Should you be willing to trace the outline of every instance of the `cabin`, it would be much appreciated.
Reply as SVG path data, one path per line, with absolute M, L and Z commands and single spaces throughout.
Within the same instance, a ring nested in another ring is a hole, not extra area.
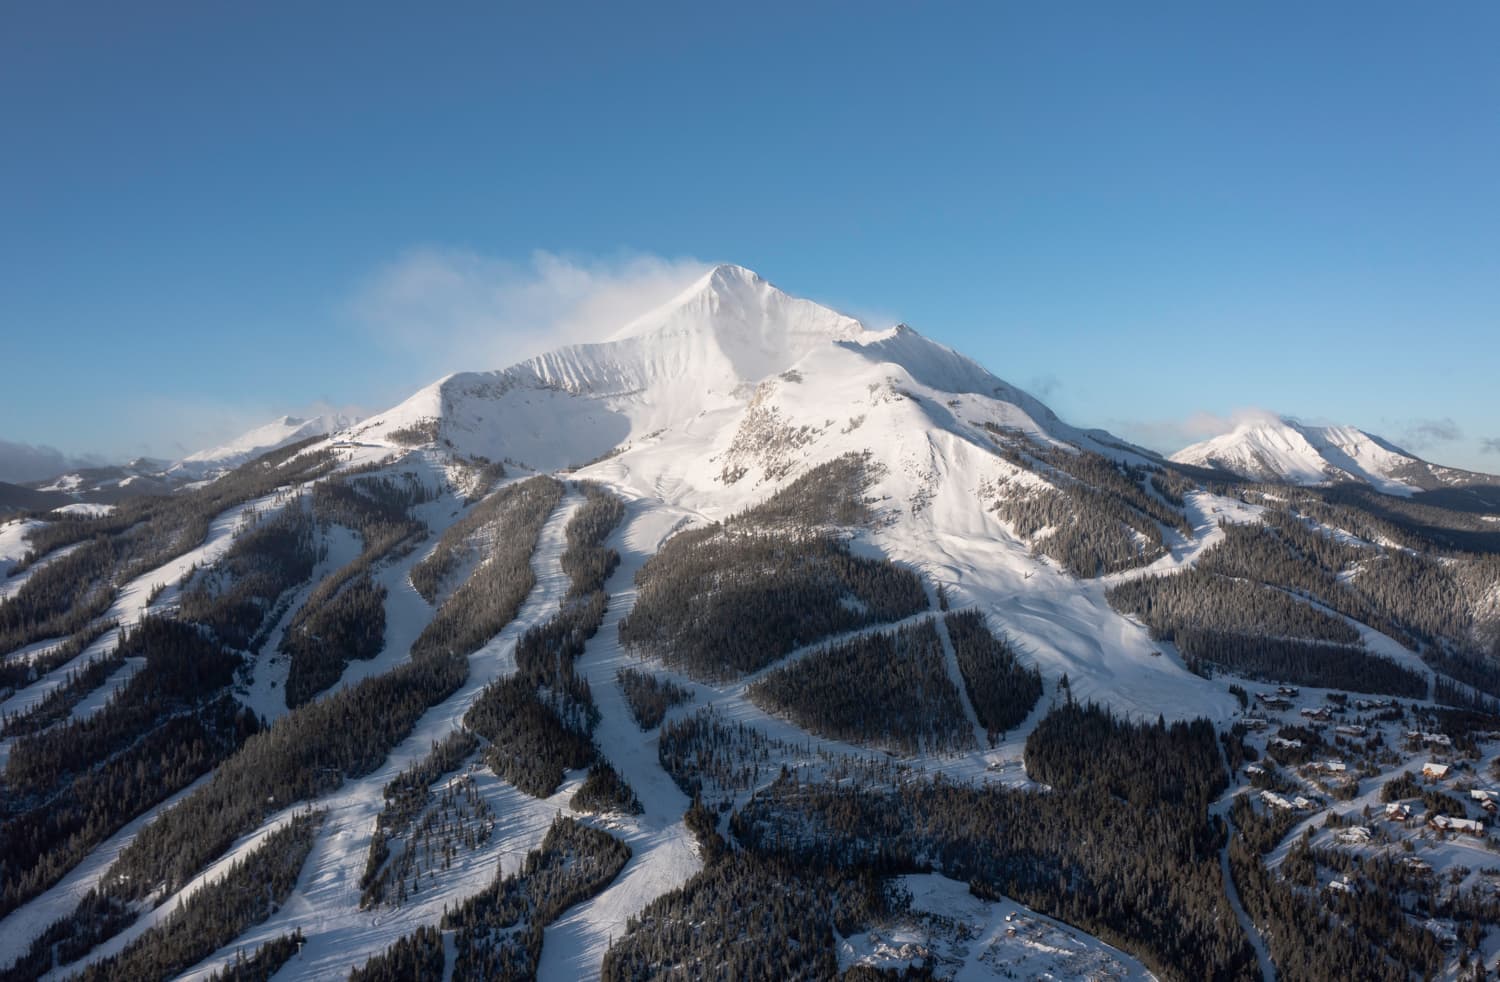
M 1335 727 L 1335 733 L 1344 736 L 1355 738 L 1364 738 L 1367 734 L 1367 729 L 1364 725 L 1350 724 L 1343 724 Z
M 1310 720 L 1321 722 L 1326 722 L 1331 720 L 1332 716 L 1331 711 L 1326 707 L 1320 707 L 1316 709 L 1306 708 L 1300 710 L 1300 715 Z
M 1293 802 L 1282 796 L 1273 792 L 1267 790 L 1261 792 L 1261 799 L 1269 806 L 1285 810 L 1293 810 L 1294 807 Z
M 1458 818 L 1442 815 L 1430 815 L 1427 821 L 1428 826 L 1436 831 L 1462 833 L 1481 838 L 1485 835 L 1483 823 L 1477 820 Z
M 1452 746 L 1452 739 L 1447 734 L 1418 731 L 1408 731 L 1406 737 L 1410 740 L 1430 746 L 1436 746 L 1448 748 Z
M 1279 737 L 1274 737 L 1268 742 L 1272 746 L 1283 747 L 1289 749 L 1297 749 L 1303 746 L 1302 742 L 1298 739 L 1290 739 Z
M 1422 772 L 1423 776 L 1427 778 L 1440 780 L 1446 778 L 1451 770 L 1450 765 L 1436 762 L 1429 761 L 1423 765 Z
M 1369 842 L 1371 835 L 1370 828 L 1363 826 L 1352 826 L 1338 830 L 1336 834 L 1337 839 L 1342 843 L 1352 845 L 1361 845 Z
M 1267 708 L 1273 710 L 1282 711 L 1291 709 L 1293 704 L 1289 700 L 1270 694 L 1262 693 L 1258 697 L 1263 705 Z
M 1397 821 L 1404 821 L 1411 817 L 1411 809 L 1409 805 L 1399 802 L 1390 802 L 1385 807 L 1385 816 L 1388 820 Z
M 1291 698 L 1295 698 L 1300 694 L 1300 690 L 1295 687 L 1282 685 L 1277 687 L 1277 693 L 1282 696 Z

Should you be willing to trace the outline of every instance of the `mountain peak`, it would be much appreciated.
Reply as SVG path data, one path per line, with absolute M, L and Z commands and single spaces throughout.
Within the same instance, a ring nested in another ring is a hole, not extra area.
M 1362 482 L 1386 494 L 1405 495 L 1450 483 L 1447 469 L 1437 468 L 1384 439 L 1350 425 L 1312 425 L 1290 416 L 1264 414 L 1243 420 L 1229 432 L 1184 448 L 1170 457 L 1180 463 L 1219 468 L 1249 479 L 1305 485 L 1320 485 L 1346 481 Z
M 705 285 L 711 288 L 732 289 L 763 284 L 768 282 L 756 272 L 743 266 L 727 263 L 721 263 L 712 268 L 704 279 Z
M 847 340 L 862 336 L 866 329 L 858 320 L 815 302 L 787 294 L 754 271 L 736 264 L 717 264 L 669 302 L 629 322 L 608 340 L 612 341 L 656 335 L 709 334 L 737 349 L 747 343 L 767 355 L 779 352 L 799 357 L 808 341 Z M 764 376 L 753 371 L 743 377 L 750 379 Z

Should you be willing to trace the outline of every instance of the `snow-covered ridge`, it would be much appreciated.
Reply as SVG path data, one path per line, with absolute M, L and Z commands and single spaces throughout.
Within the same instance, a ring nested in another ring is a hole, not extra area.
M 323 414 L 306 418 L 287 415 L 251 430 L 223 444 L 191 454 L 172 464 L 165 472 L 173 477 L 196 480 L 215 475 L 236 467 L 257 456 L 310 437 L 329 435 L 355 424 L 358 418 L 337 414 Z
M 1418 491 L 1495 480 L 1486 476 L 1431 464 L 1384 439 L 1351 426 L 1313 426 L 1289 417 L 1267 416 L 1244 421 L 1231 431 L 1180 450 L 1170 457 L 1174 462 L 1221 469 L 1252 480 L 1313 486 L 1348 481 L 1363 482 L 1383 493 L 1408 496 Z

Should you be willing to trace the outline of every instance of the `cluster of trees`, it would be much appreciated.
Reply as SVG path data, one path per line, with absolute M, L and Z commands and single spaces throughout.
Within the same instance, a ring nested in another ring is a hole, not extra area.
M 482 691 L 464 717 L 464 725 L 488 741 L 484 758 L 498 776 L 530 795 L 544 799 L 554 793 L 564 780 L 565 771 L 589 766 L 597 754 L 590 733 L 570 728 L 542 698 L 535 683 L 518 674 L 495 681 Z
M 322 819 L 322 812 L 302 812 L 274 832 L 244 858 L 234 863 L 222 877 L 194 892 L 157 926 L 152 927 L 120 952 L 94 962 L 75 976 L 81 982 L 150 982 L 175 975 L 198 962 L 272 914 L 292 891 Z
M 137 816 L 209 771 L 257 729 L 257 719 L 230 696 L 225 694 L 197 710 L 170 717 L 103 762 L 92 765 L 70 779 L 59 781 L 48 794 L 23 798 L 0 795 L 7 812 L 0 824 L 0 917 L 56 883 L 94 848 Z
M 1347 901 L 1338 896 L 1299 889 L 1292 884 L 1301 879 L 1305 888 L 1317 886 L 1305 841 L 1295 844 L 1282 865 L 1286 880 L 1268 870 L 1249 842 L 1237 834 L 1229 845 L 1230 866 L 1237 890 L 1247 911 L 1260 928 L 1280 978 L 1295 982 L 1334 978 L 1365 979 L 1375 982 L 1404 982 L 1414 975 L 1431 979 L 1444 961 L 1438 940 L 1432 933 L 1411 927 L 1380 891 L 1359 891 Z
M 0 911 L 7 912 L 52 884 L 94 847 L 145 809 L 188 784 L 221 761 L 258 728 L 255 717 L 224 692 L 241 660 L 194 626 L 151 616 L 121 636 L 117 657 L 142 659 L 142 666 L 100 711 L 88 717 L 16 738 L 4 773 L 5 791 L 0 800 Z
M 730 519 L 728 524 L 744 527 L 753 526 L 765 529 L 804 530 L 831 527 L 847 528 L 867 525 L 874 519 L 873 502 L 866 494 L 869 488 L 884 472 L 884 466 L 875 461 L 870 451 L 846 453 L 811 469 L 765 500 Z
M 720 523 L 674 535 L 637 573 L 638 600 L 619 628 L 622 642 L 705 681 L 724 681 L 762 668 L 796 648 L 840 632 L 901 619 L 925 609 L 927 599 L 916 574 L 887 562 L 851 556 L 847 545 L 829 528 L 867 524 L 874 515 L 865 492 L 880 470 L 867 453 L 850 453 L 815 467 L 763 502 Z
M 222 969 L 209 977 L 208 982 L 268 982 L 301 948 L 306 939 L 299 928 L 264 943 L 249 957 L 241 951 L 236 953 L 235 958 Z
M 284 689 L 286 705 L 294 709 L 338 681 L 350 660 L 371 660 L 384 649 L 386 589 L 365 573 L 317 606 L 305 605 L 283 635 L 279 648 L 289 659 L 288 674 Z
M 285 591 L 308 580 L 325 551 L 312 518 L 298 500 L 278 515 L 238 538 L 217 565 L 197 577 L 195 584 L 181 595 L 179 616 L 206 626 L 234 649 L 251 649 L 277 599 Z
M 454 982 L 535 979 L 542 948 L 544 929 L 570 907 L 599 894 L 618 874 L 632 855 L 628 846 L 604 832 L 559 815 L 553 823 L 539 848 L 528 854 L 518 872 L 506 877 L 444 917 L 443 928 L 456 930 L 456 951 L 452 975 Z
M 600 969 L 605 982 L 644 982 L 649 979 L 701 977 L 709 966 L 716 977 L 739 979 L 828 979 L 840 977 L 834 934 L 852 934 L 893 913 L 894 894 L 871 871 L 804 864 L 736 851 L 722 851 L 684 886 L 658 897 L 628 921 L 626 934 L 613 940 Z
M 459 588 L 450 595 L 412 646 L 413 658 L 437 656 L 450 652 L 467 655 L 498 634 L 514 618 L 536 581 L 530 562 L 544 523 L 562 497 L 563 485 L 547 476 L 539 476 L 500 489 L 476 505 L 454 528 L 479 515 L 482 519 L 471 532 L 483 529 L 489 534 L 488 554 Z M 435 553 L 412 570 L 413 584 L 417 584 L 419 571 L 439 555 L 451 555 L 458 547 L 445 532 Z M 418 588 L 430 601 L 435 595 L 442 576 L 429 579 L 430 571 L 421 577 L 429 589 Z M 444 559 L 438 565 L 448 568 Z
M 1116 497 L 1129 506 L 1162 526 L 1175 528 L 1185 537 L 1191 537 L 1194 531 L 1183 510 L 1183 496 L 1192 485 L 1182 477 L 1160 468 L 1133 465 L 1115 461 L 1092 451 L 1056 446 L 1045 446 L 1032 442 L 1027 454 L 1053 470 L 1061 472 L 1083 484 Z M 1148 483 L 1158 490 L 1167 489 L 1162 496 L 1169 504 L 1164 504 L 1145 490 Z M 1151 530 L 1138 521 L 1129 523 L 1148 538 L 1153 537 Z
M 1118 463 L 1096 453 L 1070 447 L 1044 446 L 1020 432 L 990 425 L 1003 456 L 1015 465 L 1045 475 L 1053 487 L 1002 489 L 992 506 L 1024 539 L 1049 530 L 1032 544 L 1035 550 L 1058 561 L 1078 577 L 1092 577 L 1147 564 L 1165 553 L 1163 526 L 1175 528 L 1186 538 L 1194 533 L 1181 505 L 1186 483 L 1161 470 Z M 1158 498 L 1145 488 L 1148 481 L 1158 492 L 1167 491 Z
M 8 736 L 36 732 L 66 716 L 73 706 L 120 666 L 112 651 L 108 656 L 97 657 L 81 668 L 71 671 L 65 683 L 52 691 L 34 707 L 24 713 L 0 715 L 0 735 Z M 51 650 L 25 658 L 14 658 L 0 662 L 0 691 L 10 692 L 29 684 L 73 660 L 105 633 L 118 625 L 112 621 L 97 621 L 88 625 Z
M 397 476 L 360 474 L 321 481 L 314 485 L 312 496 L 313 515 L 324 525 L 339 525 L 356 531 L 361 538 L 362 549 L 360 557 L 319 586 L 320 591 L 335 592 L 341 583 L 362 573 L 378 561 L 407 554 L 428 536 L 429 530 L 425 523 L 411 515 L 411 508 L 435 499 L 436 495 L 417 475 L 407 472 Z
M 39 768 L 42 757 L 21 752 L 18 774 L 34 772 L 44 782 L 47 767 L 57 770 L 62 790 L 25 814 L 9 819 L 1 836 L 4 856 L 26 855 L 30 869 L 7 870 L 5 902 L 14 905 L 54 881 L 94 845 L 142 810 L 221 762 L 208 782 L 146 827 L 121 854 L 104 877 L 99 893 L 48 929 L 31 954 L 39 958 L 47 948 L 80 953 L 134 921 L 139 899 L 174 890 L 271 813 L 337 787 L 345 779 L 372 771 L 426 710 L 454 693 L 467 676 L 467 651 L 430 646 L 397 669 L 287 714 L 268 731 L 253 735 L 257 725 L 224 690 L 232 679 L 232 654 L 217 647 L 178 661 L 183 671 L 153 670 L 150 657 L 139 682 L 133 680 L 116 702 L 94 719 L 78 745 L 87 748 L 108 745 L 120 723 L 145 720 L 153 706 L 163 721 L 101 764 L 92 762 L 72 779 L 60 777 L 94 750 L 47 749 L 47 758 L 67 756 Z M 499 545 L 503 553 L 533 548 L 546 515 L 524 494 L 508 499 L 528 520 L 511 524 Z M 527 576 L 506 619 L 517 609 L 531 585 L 528 551 L 519 563 Z M 192 711 L 170 701 L 186 693 L 204 696 Z M 176 625 L 204 644 L 212 643 L 195 625 Z
M 75 634 L 85 630 L 109 609 L 119 568 L 134 549 L 144 545 L 136 541 L 126 542 L 123 533 L 115 537 L 100 537 L 37 568 L 10 598 L 0 601 L 0 655 L 39 641 Z
M 250 738 L 240 750 L 216 769 L 209 782 L 149 824 L 121 854 L 109 876 L 110 888 L 133 900 L 163 889 L 174 890 L 241 836 L 272 813 L 339 787 L 344 779 L 363 776 L 378 767 L 396 744 L 407 736 L 424 711 L 453 693 L 467 676 L 464 659 L 433 658 L 411 662 L 280 717 L 269 729 Z
M 100 711 L 49 733 L 19 737 L 13 746 L 4 774 L 10 795 L 6 804 L 13 807 L 26 796 L 43 796 L 63 780 L 110 756 L 159 724 L 164 718 L 195 708 L 213 699 L 230 683 L 242 660 L 192 625 L 159 617 L 146 617 L 137 627 L 123 631 L 117 650 L 121 658 L 142 657 L 144 664 Z
M 1039 669 L 1022 665 L 1014 649 L 1006 639 L 997 637 L 989 630 L 982 613 L 975 609 L 946 613 L 945 626 L 954 650 L 969 700 L 992 745 L 1002 733 L 1019 725 L 1027 718 L 1044 691 Z
M 619 812 L 629 814 L 639 814 L 644 810 L 637 795 L 625 780 L 608 761 L 600 756 L 590 768 L 587 778 L 570 801 L 570 809 L 583 813 Z
M 1422 699 L 1427 697 L 1427 680 L 1424 674 L 1405 667 L 1389 657 L 1372 653 L 1360 647 L 1278 638 L 1261 638 L 1245 634 L 1196 628 L 1185 628 L 1175 631 L 1174 640 L 1194 669 L 1206 675 L 1202 663 L 1213 664 L 1254 678 L 1328 688 L 1339 688 L 1362 692 Z
M 748 791 L 758 786 L 771 769 L 771 752 L 786 749 L 784 744 L 767 736 L 760 730 L 742 723 L 726 724 L 716 707 L 710 706 L 675 720 L 663 727 L 658 742 L 658 759 L 664 769 L 683 792 L 691 798 L 705 797 L 711 790 L 731 799 L 735 792 Z
M 691 701 L 693 697 L 692 691 L 649 672 L 627 667 L 618 670 L 616 678 L 634 718 L 642 730 L 648 731 L 660 725 L 667 711 L 673 706 Z
M 1489 502 L 1468 488 L 1443 489 L 1405 498 L 1381 494 L 1363 485 L 1348 483 L 1325 488 L 1307 489 L 1294 502 L 1298 509 L 1332 526 L 1345 528 L 1368 541 L 1390 540 L 1418 551 L 1436 550 L 1491 554 L 1500 553 L 1500 532 L 1483 516 L 1494 511 L 1493 496 Z
M 1107 493 L 1079 484 L 1069 483 L 1056 488 L 1029 487 L 1002 491 L 994 500 L 992 508 L 1023 539 L 1032 538 L 1033 552 L 1055 559 L 1077 577 L 1091 578 L 1148 564 L 1165 553 L 1159 527 L 1135 516 L 1129 507 Z M 1155 529 L 1155 537 L 1143 534 L 1130 521 Z
M 1351 645 L 1361 644 L 1361 634 L 1347 622 L 1299 600 L 1282 590 L 1241 579 L 1195 568 L 1167 576 L 1146 576 L 1111 587 L 1106 594 L 1111 605 L 1121 612 L 1137 615 L 1150 628 L 1154 637 L 1172 641 L 1178 628 L 1209 628 L 1221 631 L 1323 641 Z
M 1239 794 L 1231 804 L 1231 817 L 1239 835 L 1248 847 L 1261 856 L 1274 849 L 1300 820 L 1299 816 L 1289 809 L 1266 807 L 1258 811 L 1252 802 L 1252 794 Z
M 79 547 L 35 569 L 15 595 L 0 603 L 0 654 L 39 640 L 72 634 L 109 609 L 116 585 L 157 567 L 204 542 L 212 521 L 226 510 L 290 484 L 312 480 L 329 472 L 337 463 L 331 451 L 299 455 L 315 438 L 260 456 L 202 488 L 166 496 L 144 496 L 123 500 L 112 514 L 94 519 L 71 518 L 41 526 L 29 536 L 32 548 L 23 562 L 11 571 L 13 576 L 55 550 L 74 544 Z
M 209 955 L 273 913 L 292 891 L 323 817 L 320 811 L 299 813 L 216 880 L 182 901 L 170 915 L 117 953 L 88 965 L 73 977 L 85 980 L 138 980 L 148 982 L 176 975 Z M 37 938 L 26 955 L 0 975 L 0 982 L 15 982 L 39 978 L 56 966 L 66 965 L 133 922 L 136 915 L 122 901 L 97 888 L 89 891 L 80 902 L 80 923 L 89 928 L 85 931 L 68 930 L 75 925 L 59 921 Z M 251 978 L 282 954 L 277 950 L 251 960 L 241 975 L 228 974 L 226 978 Z
M 1224 832 L 1208 815 L 1207 805 L 1228 785 L 1213 727 L 1209 722 L 1133 724 L 1111 716 L 1106 710 L 1067 702 L 1048 715 L 1026 741 L 1027 773 L 1053 787 L 1047 794 L 957 783 L 942 779 L 904 781 L 893 788 L 827 784 L 781 779 L 759 793 L 730 822 L 733 833 L 748 848 L 810 864 L 871 865 L 884 872 L 910 872 L 936 867 L 987 897 L 1003 894 L 1088 931 L 1140 958 L 1153 971 L 1168 978 L 1257 978 L 1255 959 L 1225 896 L 1218 854 Z
M 568 544 L 560 560 L 570 579 L 570 588 L 554 618 L 524 633 L 516 645 L 517 674 L 487 685 L 466 715 L 464 724 L 490 741 L 485 758 L 498 775 L 529 794 L 543 798 L 555 792 L 568 770 L 589 766 L 598 756 L 591 734 L 599 718 L 587 680 L 575 671 L 574 663 L 603 621 L 608 599 L 602 585 L 619 561 L 619 554 L 603 545 L 625 513 L 621 502 L 599 486 L 584 482 L 585 503 L 574 513 L 565 531 Z
M 349 976 L 349 982 L 443 982 L 446 958 L 441 931 L 437 927 L 424 925 L 395 942 L 383 952 L 373 956 L 362 966 L 356 967 Z
M 504 545 L 501 541 L 511 529 L 506 526 L 523 523 L 540 508 L 549 514 L 561 497 L 563 488 L 559 482 L 543 475 L 504 487 L 484 497 L 444 531 L 431 553 L 413 567 L 410 576 L 412 584 L 429 603 L 436 603 L 439 594 L 464 565 L 483 560 L 486 547 L 493 550 Z
M 1443 555 L 1387 548 L 1380 550 L 1340 541 L 1311 528 L 1298 516 L 1286 510 L 1267 510 L 1263 526 L 1226 525 L 1224 539 L 1200 560 L 1199 569 L 1248 579 L 1304 594 L 1335 610 L 1378 629 L 1410 647 L 1452 648 L 1458 653 L 1480 654 L 1494 644 L 1496 625 L 1479 619 L 1486 593 L 1500 577 L 1500 557 Z
M 561 565 L 570 582 L 567 600 L 576 600 L 602 590 L 604 583 L 617 567 L 620 560 L 619 552 L 603 545 L 624 517 L 624 506 L 620 499 L 595 482 L 578 481 L 575 486 L 585 494 L 585 501 L 573 514 L 565 531 L 567 545 L 561 558 Z
M 1266 524 L 1256 525 L 1221 522 L 1222 540 L 1201 557 L 1196 567 L 1202 571 L 1262 583 L 1314 599 L 1325 606 L 1391 634 L 1404 642 L 1409 640 L 1396 625 L 1380 618 L 1354 591 L 1338 581 L 1339 572 L 1377 557 L 1376 551 L 1337 540 L 1331 536 L 1310 529 L 1301 521 L 1287 512 L 1269 508 L 1261 514 Z
M 440 741 L 435 741 L 426 757 L 397 774 L 383 789 L 384 805 L 377 819 L 360 885 L 362 892 L 361 907 L 367 907 L 382 900 L 386 885 L 386 862 L 391 855 L 390 841 L 401 837 L 433 800 L 432 786 L 444 775 L 455 771 L 478 750 L 479 742 L 474 735 L 461 728 L 453 731 Z
M 379 654 L 384 645 L 386 590 L 370 576 L 376 564 L 407 554 L 429 535 L 427 525 L 411 516 L 410 509 L 433 498 L 433 493 L 413 474 L 404 474 L 402 478 L 361 476 L 321 481 L 313 489 L 313 513 L 323 525 L 338 525 L 355 530 L 363 542 L 360 556 L 324 577 L 286 627 L 279 650 L 290 659 L 285 691 L 286 705 L 293 709 L 336 682 L 351 659 L 369 660 Z
M 1423 656 L 1425 662 L 1439 674 L 1434 679 L 1433 699 L 1452 705 L 1468 707 L 1489 713 L 1500 713 L 1500 703 L 1484 693 L 1500 696 L 1500 658 L 1492 655 L 1461 655 L 1430 648 Z
M 457 690 L 468 674 L 466 657 L 452 656 L 416 660 L 286 714 L 264 732 L 256 733 L 216 768 L 208 782 L 144 827 L 105 874 L 101 888 L 104 901 L 82 902 L 74 912 L 54 923 L 33 946 L 58 944 L 91 946 L 113 935 L 133 922 L 138 912 L 132 902 L 160 893 L 174 891 L 272 813 L 338 788 L 346 778 L 359 777 L 377 768 L 393 746 L 406 737 L 422 714 Z
M 1363 889 L 1373 890 L 1389 902 L 1394 901 L 1405 912 L 1421 920 L 1433 917 L 1452 919 L 1465 948 L 1477 955 L 1480 941 L 1487 932 L 1486 928 L 1500 924 L 1500 898 L 1484 879 L 1463 889 L 1453 889 L 1451 879 L 1446 887 L 1433 871 L 1414 869 L 1392 854 L 1361 855 L 1357 852 L 1326 848 L 1312 849 L 1304 842 L 1297 844 L 1297 850 L 1306 854 L 1305 863 L 1328 868 L 1343 875 Z M 1407 943 L 1416 940 L 1423 948 L 1430 939 L 1413 938 L 1413 934 L 1432 934 L 1424 929 L 1411 933 L 1409 923 L 1402 932 Z M 1412 964 L 1413 960 L 1403 957 L 1402 961 Z M 1356 916 L 1353 920 L 1364 921 L 1365 917 Z
M 419 446 L 433 443 L 439 438 L 440 422 L 437 418 L 425 417 L 414 421 L 409 425 L 388 431 L 385 436 L 393 442 L 405 446 Z
M 461 851 L 473 852 L 489 841 L 495 826 L 494 811 L 481 793 L 472 774 L 466 773 L 446 782 L 428 809 L 421 814 L 419 822 L 399 833 L 399 839 L 404 840 L 399 855 L 379 873 L 361 898 L 361 905 L 366 906 L 383 901 L 395 906 L 403 905 L 408 897 L 420 894 L 424 885 L 450 868 Z
M 773 671 L 750 686 L 748 696 L 759 705 L 785 715 L 805 729 L 821 735 L 866 745 L 893 747 L 910 756 L 924 751 L 949 753 L 973 748 L 975 741 L 958 693 L 947 673 L 943 647 L 933 618 L 889 632 L 869 633 L 830 646 Z
M 853 556 L 844 542 L 829 535 L 796 535 L 739 529 L 732 525 L 678 533 L 637 573 L 638 599 L 631 613 L 620 623 L 620 641 L 704 681 L 722 681 L 763 668 L 796 648 L 838 633 L 908 617 L 926 608 L 927 599 L 917 574 L 884 561 Z

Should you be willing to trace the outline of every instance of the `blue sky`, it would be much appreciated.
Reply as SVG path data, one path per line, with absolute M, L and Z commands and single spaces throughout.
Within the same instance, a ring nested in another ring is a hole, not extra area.
M 174 456 L 280 414 L 322 405 L 378 410 L 449 369 L 499 367 L 600 298 L 627 298 L 697 261 L 737 261 L 789 290 L 877 319 L 903 319 L 1047 400 L 1064 418 L 1170 450 L 1252 407 L 1363 426 L 1441 462 L 1500 472 L 1500 343 L 1500 5 L 1245 3 L 667 5 L 89 4 L 8 5 L 0 15 L 0 442 L 52 446 L 67 454 Z M 416 306 L 390 302 L 413 265 L 442 272 Z

